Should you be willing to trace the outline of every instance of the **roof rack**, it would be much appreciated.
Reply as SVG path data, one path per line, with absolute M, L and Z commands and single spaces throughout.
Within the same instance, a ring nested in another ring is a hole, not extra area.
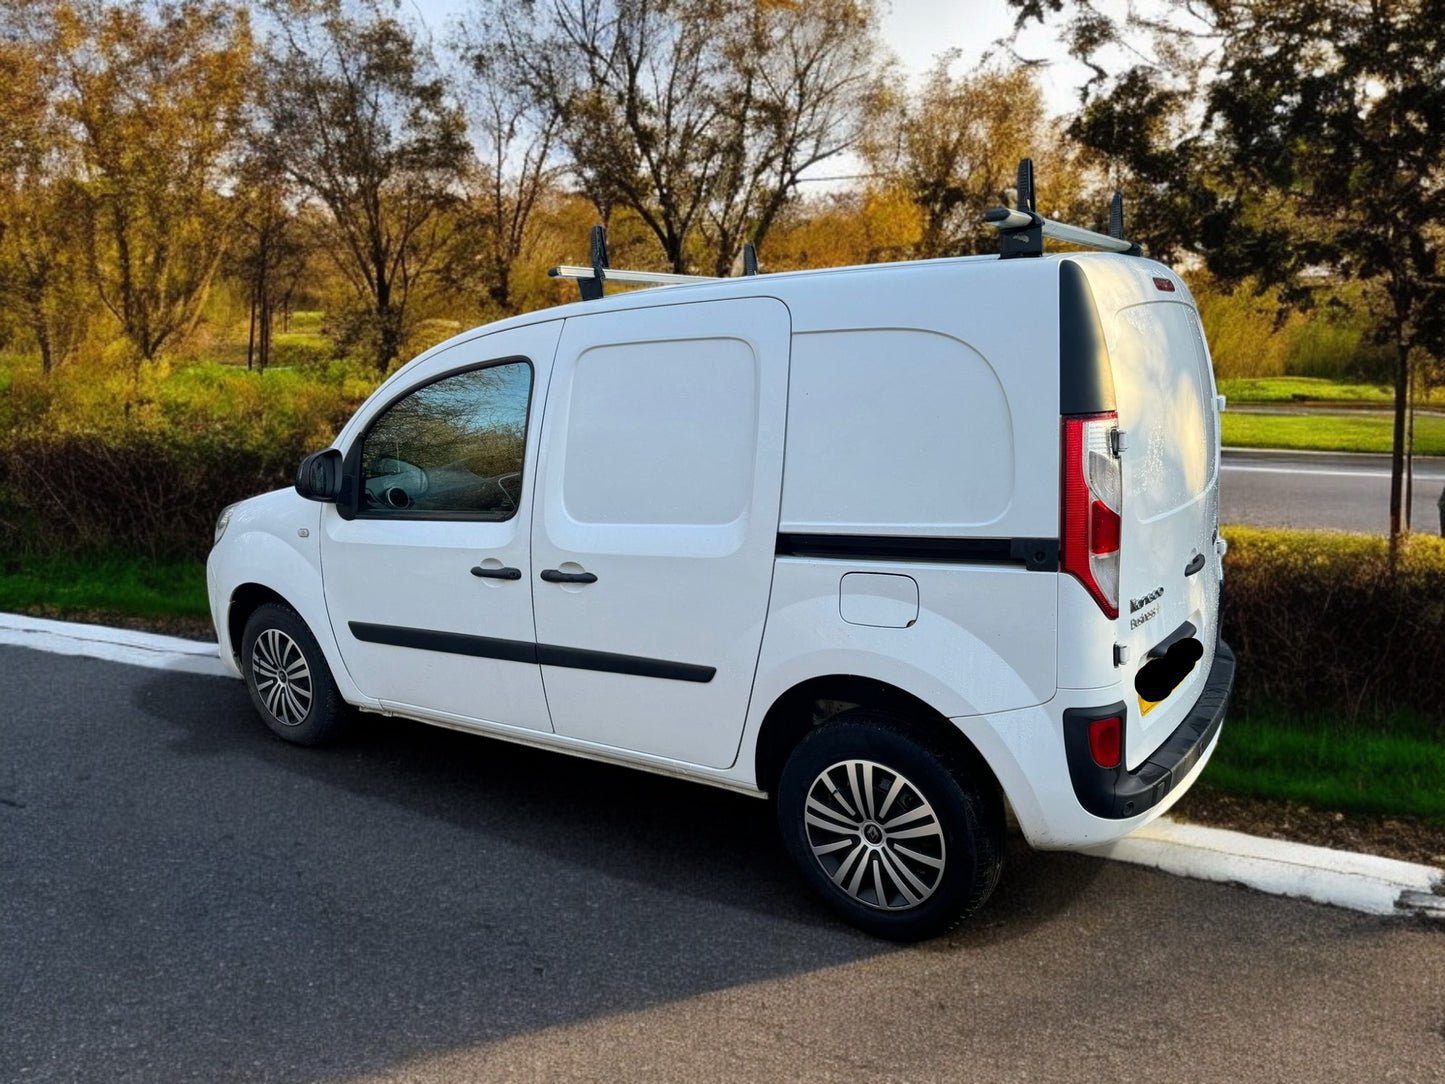
M 1019 162 L 1017 190 L 1017 209 L 994 208 L 985 212 L 985 222 L 999 230 L 1001 259 L 1043 255 L 1045 237 L 1094 249 L 1137 256 L 1143 255 L 1139 244 L 1124 239 L 1123 195 L 1116 191 L 1111 201 L 1109 235 L 1046 219 L 1037 213 L 1033 164 L 1031 159 L 1025 158 Z
M 582 301 L 595 300 L 604 297 L 604 282 L 609 281 L 625 284 L 652 285 L 672 285 L 720 280 L 720 276 L 710 276 L 611 268 L 608 256 L 605 226 L 595 225 L 591 229 L 590 242 L 591 266 L 561 265 L 548 269 L 549 277 L 577 280 Z M 743 247 L 744 276 L 759 274 L 755 245 L 750 242 Z

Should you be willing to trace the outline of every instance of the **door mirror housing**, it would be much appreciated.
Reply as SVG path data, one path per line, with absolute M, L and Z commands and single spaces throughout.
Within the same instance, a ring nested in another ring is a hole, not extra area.
M 343 457 L 339 449 L 332 448 L 306 456 L 298 468 L 295 481 L 295 488 L 298 494 L 307 499 L 322 502 L 335 502 L 341 494 L 343 481 Z

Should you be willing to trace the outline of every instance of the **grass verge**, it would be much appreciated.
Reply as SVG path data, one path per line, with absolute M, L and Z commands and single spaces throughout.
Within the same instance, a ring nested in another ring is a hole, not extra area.
M 1285 376 L 1286 377 L 1220 378 L 1217 382 L 1219 391 L 1232 402 L 1249 403 L 1287 403 L 1366 404 L 1388 406 L 1394 402 L 1394 387 L 1387 384 L 1347 383 L 1321 378 Z M 1445 403 L 1445 389 L 1436 388 L 1427 396 L 1417 398 L 1417 406 L 1437 406 Z
M 146 559 L 112 556 L 93 558 L 51 555 L 47 556 L 8 556 L 0 560 L 0 611 L 42 613 L 52 616 L 110 614 L 139 618 L 204 618 L 209 614 L 203 561 L 156 563 Z
M 1225 724 L 1224 733 L 1203 778 L 1214 789 L 1246 797 L 1293 801 L 1317 808 L 1350 813 L 1414 817 L 1431 824 L 1445 827 L 1445 745 L 1431 738 L 1426 730 L 1402 718 L 1392 727 L 1346 729 L 1325 716 L 1312 718 L 1261 707 L 1244 712 L 1232 712 Z
M 1390 453 L 1393 440 L 1393 419 L 1387 414 L 1371 414 L 1356 416 L 1329 414 L 1304 415 L 1237 413 L 1226 412 L 1221 419 L 1221 437 L 1225 446 L 1376 453 Z M 1415 425 L 1415 455 L 1445 455 L 1445 417 L 1417 415 Z

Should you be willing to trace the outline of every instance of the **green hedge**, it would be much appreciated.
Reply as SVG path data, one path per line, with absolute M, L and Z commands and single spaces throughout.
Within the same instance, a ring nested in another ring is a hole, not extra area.
M 0 546 L 30 553 L 132 554 L 158 560 L 203 558 L 209 550 L 216 514 L 227 503 L 290 483 L 302 455 L 325 446 L 374 385 L 375 378 L 341 362 L 308 373 L 279 369 L 260 374 L 212 364 L 148 367 L 133 375 L 125 370 L 60 371 L 48 378 L 22 368 L 12 368 L 14 386 L 0 400 Z
M 5 543 L 34 552 L 139 554 L 158 560 L 204 557 L 211 545 L 216 514 L 227 503 L 287 484 L 307 446 L 298 440 L 259 448 L 219 435 L 161 434 L 140 431 L 120 434 L 65 434 L 19 437 L 0 449 L 0 519 L 8 529 Z
M 1385 538 L 1325 532 L 1228 528 L 1223 632 L 1239 657 L 1236 698 L 1242 709 L 1265 704 L 1301 713 L 1327 713 L 1345 723 L 1380 723 L 1397 716 L 1415 716 L 1432 734 L 1445 741 L 1445 539 L 1415 534 L 1404 545 L 1398 570 L 1391 574 Z

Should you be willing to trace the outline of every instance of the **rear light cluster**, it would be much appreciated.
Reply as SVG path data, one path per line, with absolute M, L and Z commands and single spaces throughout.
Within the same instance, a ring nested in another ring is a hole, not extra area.
M 1108 618 L 1118 618 L 1122 503 L 1122 473 L 1113 445 L 1118 420 L 1116 412 L 1063 418 L 1063 481 L 1061 546 L 1062 570 L 1078 578 Z

